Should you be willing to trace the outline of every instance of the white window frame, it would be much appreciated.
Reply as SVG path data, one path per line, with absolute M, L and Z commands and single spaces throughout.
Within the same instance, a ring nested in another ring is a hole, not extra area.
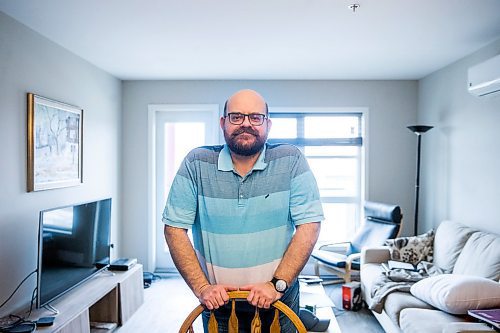
M 329 198 L 329 200 L 324 202 L 334 203 L 359 202 L 354 227 L 356 231 L 361 222 L 363 214 L 362 204 L 365 200 L 368 189 L 367 165 L 368 163 L 367 155 L 368 147 L 368 133 L 366 124 L 368 123 L 368 108 L 364 107 L 270 107 L 269 110 L 271 121 L 274 114 L 309 114 L 322 114 L 320 113 L 329 114 L 361 114 L 360 124 L 361 128 L 360 128 L 362 140 L 360 159 L 360 170 L 359 179 L 360 183 L 359 192 L 359 198 L 351 200 Z

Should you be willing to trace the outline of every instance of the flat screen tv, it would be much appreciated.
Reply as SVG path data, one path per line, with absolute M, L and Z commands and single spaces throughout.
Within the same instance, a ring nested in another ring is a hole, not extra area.
M 111 198 L 73 205 L 41 211 L 39 217 L 38 279 L 37 288 L 37 307 L 42 307 L 96 274 L 110 264 L 110 232 L 111 210 Z

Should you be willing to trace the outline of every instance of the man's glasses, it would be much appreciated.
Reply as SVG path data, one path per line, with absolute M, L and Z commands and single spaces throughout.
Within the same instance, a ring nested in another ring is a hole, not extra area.
M 229 122 L 234 125 L 241 125 L 244 121 L 246 116 L 247 117 L 248 117 L 250 124 L 254 125 L 255 126 L 259 126 L 263 124 L 265 118 L 267 118 L 266 115 L 257 113 L 248 114 L 236 113 L 228 113 L 227 116 L 229 118 Z

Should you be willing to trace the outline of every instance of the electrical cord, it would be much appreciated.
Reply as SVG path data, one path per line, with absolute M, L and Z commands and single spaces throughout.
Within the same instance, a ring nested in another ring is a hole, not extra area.
M 0 327 L 0 332 L 2 332 L 7 329 L 9 329 L 19 324 L 23 320 L 19 317 L 14 315 L 9 315 L 9 319 L 16 319 L 11 322 L 6 324 L 7 325 L 1 326 Z
M 37 287 L 35 287 L 33 291 L 30 303 L 30 307 L 28 311 L 26 316 L 20 316 L 12 314 L 8 316 L 16 320 L 5 326 L 0 326 L 0 332 L 4 333 L 15 332 L 34 332 L 36 329 L 36 321 L 27 320 L 31 314 L 33 309 L 33 304 L 36 298 L 37 294 Z M 0 309 L 7 304 L 12 298 L 22 285 L 29 277 L 38 272 L 38 270 L 34 270 L 23 279 L 11 294 L 0 306 Z M 22 328 L 22 330 L 19 329 Z
M 35 321 L 28 320 L 32 312 L 33 308 L 33 304 L 37 294 L 37 288 L 34 288 L 31 299 L 30 303 L 30 307 L 28 311 L 27 310 L 27 315 L 23 316 L 14 315 L 14 314 L 9 315 L 10 318 L 15 318 L 15 321 L 6 326 L 0 327 L 0 332 L 10 333 L 13 332 L 34 332 L 37 326 Z
M 35 287 L 33 291 L 31 300 L 30 305 L 29 311 L 26 317 L 29 318 L 32 312 L 33 308 L 33 304 L 36 299 L 38 291 L 37 287 Z
M 14 295 L 21 286 L 29 277 L 35 273 L 37 273 L 38 270 L 36 269 L 25 277 L 16 288 L 12 293 L 0 306 L 1 309 Z
M 0 332 L 4 333 L 19 332 L 34 332 L 36 329 L 37 325 L 35 321 L 27 320 L 23 317 L 22 317 L 15 315 L 11 315 L 8 317 L 15 318 L 17 319 L 9 325 L 0 327 Z

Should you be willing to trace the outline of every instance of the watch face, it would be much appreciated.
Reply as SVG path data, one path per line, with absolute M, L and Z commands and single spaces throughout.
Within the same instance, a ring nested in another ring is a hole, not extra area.
M 286 290 L 287 286 L 286 282 L 283 280 L 277 280 L 275 286 L 277 291 L 281 292 Z

